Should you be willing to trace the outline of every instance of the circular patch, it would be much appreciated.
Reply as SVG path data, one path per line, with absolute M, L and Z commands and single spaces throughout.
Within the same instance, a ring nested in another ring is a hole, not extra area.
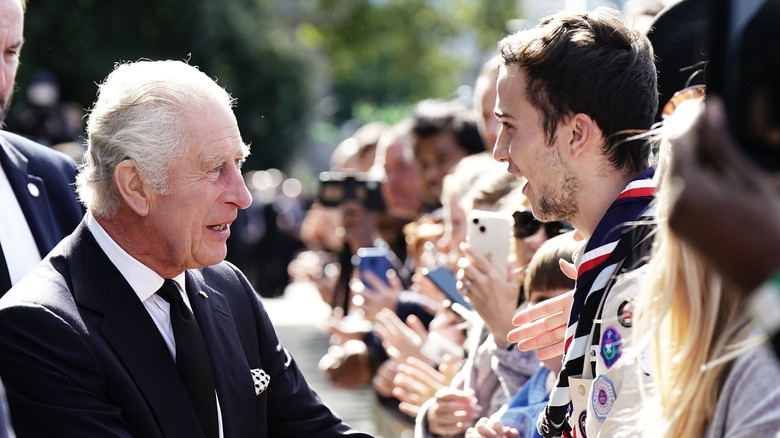
M 622 354 L 622 338 L 619 332 L 614 327 L 608 327 L 603 333 L 601 341 L 601 353 L 600 353 L 606 367 L 611 368 L 620 357 Z
M 632 327 L 632 322 L 633 316 L 634 306 L 632 302 L 626 299 L 619 307 L 617 313 L 617 318 L 619 323 L 624 327 L 628 328 Z
M 579 427 L 580 435 L 583 438 L 587 438 L 586 427 L 587 411 L 583 410 L 580 414 L 578 418 L 578 423 Z
M 592 403 L 593 410 L 597 418 L 604 420 L 611 410 L 616 400 L 616 394 L 613 383 L 603 375 L 601 375 L 593 382 Z

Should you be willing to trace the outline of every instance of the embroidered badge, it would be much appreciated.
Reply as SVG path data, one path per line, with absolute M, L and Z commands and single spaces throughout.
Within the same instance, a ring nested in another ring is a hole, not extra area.
M 264 370 L 260 369 L 252 369 L 250 370 L 254 384 L 256 395 L 262 394 L 261 393 L 266 390 L 270 382 L 270 377 Z
M 617 313 L 618 322 L 624 327 L 629 328 L 632 326 L 632 322 L 633 316 L 634 306 L 632 302 L 626 299 L 619 307 Z
M 587 438 L 586 427 L 587 411 L 583 410 L 580 414 L 578 418 L 578 423 L 579 427 L 580 435 L 583 438 Z
M 601 355 L 607 368 L 611 368 L 620 357 L 622 353 L 622 339 L 618 331 L 612 327 L 608 327 L 603 333 L 601 341 Z
M 594 382 L 592 396 L 592 408 L 597 418 L 604 420 L 611 410 L 616 400 L 616 394 L 613 383 L 603 375 L 600 375 Z

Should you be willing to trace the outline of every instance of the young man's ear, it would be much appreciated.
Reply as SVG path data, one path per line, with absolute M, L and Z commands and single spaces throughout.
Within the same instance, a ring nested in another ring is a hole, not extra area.
M 140 216 L 146 216 L 149 211 L 150 192 L 147 187 L 143 182 L 134 162 L 130 159 L 126 159 L 117 165 L 114 172 L 114 182 L 118 192 L 127 206 Z
M 576 113 L 571 119 L 568 124 L 571 134 L 569 141 L 570 154 L 575 158 L 580 155 L 593 145 L 600 147 L 602 142 L 601 130 L 591 117 L 582 113 Z

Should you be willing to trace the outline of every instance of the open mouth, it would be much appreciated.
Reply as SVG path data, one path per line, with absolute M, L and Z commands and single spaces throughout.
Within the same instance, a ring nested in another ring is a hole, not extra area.
M 215 231 L 224 231 L 228 229 L 230 225 L 226 224 L 221 224 L 217 225 L 212 225 L 207 227 Z

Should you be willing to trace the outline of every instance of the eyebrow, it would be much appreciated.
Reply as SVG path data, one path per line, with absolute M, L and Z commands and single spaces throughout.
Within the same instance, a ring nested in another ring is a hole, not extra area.
M 494 115 L 498 118 L 512 118 L 512 116 L 505 113 L 498 109 L 494 110 Z
M 11 49 L 17 49 L 21 50 L 22 47 L 24 43 L 24 38 L 21 38 L 21 39 L 17 41 L 10 46 L 8 47 Z
M 214 151 L 210 151 L 203 154 L 203 162 L 215 164 L 220 164 L 226 161 L 231 161 L 237 158 L 238 154 L 209 153 Z M 246 159 L 250 154 L 250 148 L 247 144 L 242 142 L 240 155 L 242 159 Z

